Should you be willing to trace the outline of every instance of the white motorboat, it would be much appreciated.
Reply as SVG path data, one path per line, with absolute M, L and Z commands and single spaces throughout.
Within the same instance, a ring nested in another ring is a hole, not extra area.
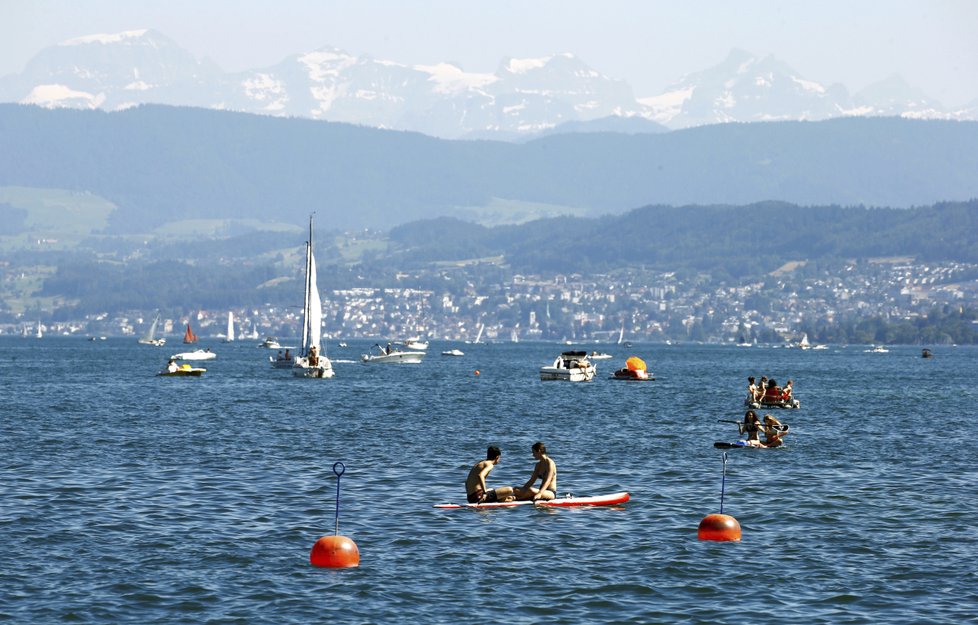
M 880 345 L 876 345 L 869 349 L 863 351 L 869 353 L 887 353 L 890 351 L 884 346 Z
M 541 367 L 540 372 L 540 379 L 544 381 L 555 380 L 580 382 L 592 380 L 596 373 L 596 366 L 589 361 L 587 352 L 581 351 L 568 351 L 560 354 L 552 365 Z
M 453 349 L 440 352 L 442 356 L 451 356 L 460 357 L 465 355 L 461 350 L 457 349 Z
M 403 351 L 393 348 L 389 344 L 386 349 L 377 344 L 375 344 L 379 351 L 377 354 L 364 354 L 360 357 L 364 363 L 389 364 L 420 364 L 426 352 L 421 351 Z
M 281 349 L 281 346 L 275 337 L 267 336 L 262 343 L 258 346 L 262 348 L 273 349 Z
M 423 341 L 420 337 L 414 337 L 398 343 L 398 344 L 403 345 L 409 350 L 414 351 L 426 351 L 429 345 L 427 341 Z
M 270 364 L 272 368 L 281 369 L 292 369 L 297 359 L 291 353 L 290 348 L 285 348 L 284 355 L 281 350 L 276 356 L 269 356 Z
M 602 352 L 592 351 L 588 358 L 591 360 L 601 360 L 610 359 L 614 356 Z
M 155 338 L 155 334 L 160 320 L 160 316 L 158 313 L 146 334 L 136 342 L 142 344 L 156 346 L 162 346 L 166 343 L 166 338 Z
M 171 359 L 177 360 L 194 361 L 212 360 L 217 358 L 216 353 L 210 351 L 210 349 L 199 349 L 192 352 L 185 352 L 172 355 Z
M 296 358 L 292 368 L 293 375 L 297 377 L 326 379 L 333 377 L 334 373 L 331 361 L 321 351 L 322 303 L 317 284 L 316 265 L 313 249 L 313 220 L 310 215 L 309 228 L 309 238 L 306 244 L 307 250 L 305 268 L 303 323 L 300 356 Z

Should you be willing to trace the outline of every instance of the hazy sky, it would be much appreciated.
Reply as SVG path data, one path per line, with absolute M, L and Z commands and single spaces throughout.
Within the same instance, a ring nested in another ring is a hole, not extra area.
M 978 99 L 978 1 L 972 0 L 520 0 L 159 0 L 0 0 L 0 76 L 21 71 L 28 60 L 43 48 L 77 36 L 146 28 L 156 29 L 199 58 L 209 57 L 227 71 L 273 65 L 289 55 L 328 46 L 407 64 L 454 63 L 471 72 L 493 72 L 504 57 L 536 57 L 570 51 L 606 76 L 628 80 L 638 97 L 656 95 L 684 75 L 720 63 L 735 46 L 761 56 L 772 54 L 807 78 L 824 83 L 840 82 L 853 92 L 895 73 L 946 105 L 954 106 Z

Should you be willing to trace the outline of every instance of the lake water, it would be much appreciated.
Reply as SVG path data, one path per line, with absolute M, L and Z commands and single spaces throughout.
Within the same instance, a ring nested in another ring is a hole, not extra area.
M 358 363 L 372 341 L 327 348 L 337 373 L 332 380 L 302 380 L 268 367 L 267 352 L 249 342 L 207 343 L 218 355 L 203 378 L 161 378 L 153 376 L 182 345 L 148 348 L 131 339 L 1 338 L 0 347 L 0 621 L 134 623 L 958 623 L 978 621 L 978 470 L 976 466 L 978 349 L 939 347 L 925 360 L 916 347 L 893 347 L 889 353 L 866 353 L 861 345 L 818 351 L 683 345 L 603 346 L 616 358 L 598 362 L 598 377 L 590 383 L 539 382 L 538 371 L 563 348 L 554 344 L 457 345 L 433 341 L 423 365 L 383 366 Z M 522 484 L 532 470 L 531 444 L 543 440 L 559 467 L 559 491 L 586 495 L 628 490 L 633 500 L 615 508 L 567 509 L 437 510 L 432 504 L 464 499 L 464 475 L 492 443 L 504 449 L 489 485 Z M 697 541 L 698 521 L 719 510 L 723 460 L 713 441 L 737 439 L 737 426 L 716 421 L 740 419 L 747 375 L 792 378 L 802 409 L 774 414 L 792 427 L 783 449 L 728 451 L 724 510 L 743 526 L 740 544 Z M 362 556 L 359 568 L 333 571 L 309 566 L 309 551 L 318 537 L 334 533 L 337 460 L 348 467 L 341 483 L 340 533 L 354 539 Z M 632 354 L 649 361 L 657 381 L 631 384 L 606 378 Z M 466 352 L 462 358 L 441 357 L 452 346 Z

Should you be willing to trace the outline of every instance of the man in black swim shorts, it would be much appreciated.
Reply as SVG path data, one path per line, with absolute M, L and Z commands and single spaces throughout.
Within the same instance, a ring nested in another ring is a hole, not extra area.
M 465 485 L 468 503 L 493 503 L 501 501 L 510 501 L 516 498 L 512 487 L 499 487 L 491 490 L 487 488 L 486 483 L 487 476 L 501 459 L 501 450 L 495 446 L 490 446 L 487 451 L 487 459 L 474 464 L 466 479 Z

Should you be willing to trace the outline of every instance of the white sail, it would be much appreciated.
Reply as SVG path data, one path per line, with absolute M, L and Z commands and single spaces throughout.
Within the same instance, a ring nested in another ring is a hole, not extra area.
M 316 266 L 314 255 L 310 246 L 309 252 L 310 274 L 309 282 L 310 286 L 310 295 L 308 319 L 307 320 L 309 341 L 307 346 L 304 346 L 307 352 L 309 347 L 315 346 L 321 352 L 322 305 L 317 283 Z
M 312 218 L 310 218 L 309 240 L 307 244 L 305 275 L 301 357 L 297 359 L 293 367 L 293 374 L 298 377 L 328 378 L 333 376 L 334 372 L 330 361 L 322 351 L 321 339 L 322 319 L 322 303 L 317 284 L 316 265 L 313 250 L 313 237 Z M 315 356 L 311 353 L 315 347 Z M 311 364 L 315 358 L 316 364 Z
M 154 340 L 160 318 L 159 314 L 158 314 L 143 337 L 140 343 L 152 344 L 153 340 Z
M 623 343 L 624 335 L 624 323 L 623 321 L 617 341 L 617 344 L 620 345 Z
M 233 312 L 229 311 L 228 315 L 226 337 L 226 342 L 232 342 L 235 340 L 235 336 L 233 316 Z
M 484 324 L 480 324 L 479 330 L 475 339 L 474 343 L 478 344 L 480 342 L 483 332 L 484 328 Z

